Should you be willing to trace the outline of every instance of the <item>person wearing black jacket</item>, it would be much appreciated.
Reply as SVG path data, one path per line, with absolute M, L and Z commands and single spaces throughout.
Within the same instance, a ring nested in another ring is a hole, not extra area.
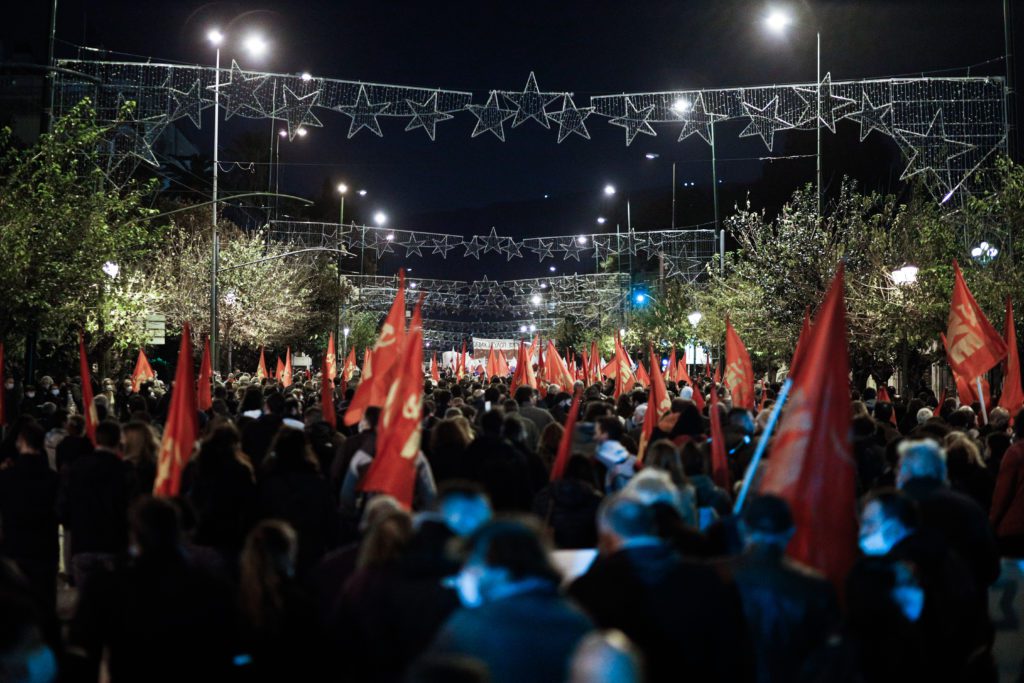
M 96 426 L 96 449 L 78 458 L 70 467 L 63 483 L 58 507 L 61 523 L 71 530 L 71 550 L 73 575 L 77 586 L 97 569 L 109 565 L 116 555 L 127 550 L 128 540 L 127 512 L 133 484 L 133 467 L 118 456 L 122 431 L 116 422 L 105 421 Z
M 283 423 L 285 408 L 285 399 L 281 394 L 275 392 L 266 396 L 264 406 L 264 413 L 257 419 L 244 425 L 242 429 L 242 449 L 248 456 L 255 469 L 259 470 L 262 463 L 268 452 L 271 442 Z

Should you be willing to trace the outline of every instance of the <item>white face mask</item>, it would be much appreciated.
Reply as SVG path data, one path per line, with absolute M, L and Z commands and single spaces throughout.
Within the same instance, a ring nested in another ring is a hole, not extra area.
M 889 520 L 879 525 L 879 527 L 872 533 L 860 536 L 859 541 L 860 548 L 865 555 L 870 556 L 882 556 L 888 553 L 893 544 L 886 537 L 885 532 L 891 524 Z
M 13 390 L 15 386 L 13 382 L 8 382 L 6 383 L 5 384 L 5 388 L 8 390 Z
M 914 585 L 908 586 L 898 586 L 892 590 L 892 597 L 908 620 L 913 623 L 918 621 L 923 611 L 925 599 L 925 594 L 923 589 Z
M 56 388 L 52 389 L 51 390 L 51 394 L 54 396 L 58 396 L 60 392 L 60 390 Z
M 475 608 L 480 606 L 483 602 L 479 584 L 479 573 L 474 571 L 463 569 L 454 579 L 454 585 L 461 603 L 465 608 Z
M 29 391 L 27 392 L 26 393 L 26 397 L 31 398 L 35 397 L 35 392 L 33 391 Z

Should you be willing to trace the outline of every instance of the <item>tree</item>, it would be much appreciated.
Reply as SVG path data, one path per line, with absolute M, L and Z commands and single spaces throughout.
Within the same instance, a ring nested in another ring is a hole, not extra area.
M 0 238 L 4 254 L 0 262 L 0 281 L 8 283 L 0 313 L 0 339 L 25 334 L 30 350 L 38 333 L 68 340 L 75 330 L 85 327 L 103 305 L 110 282 L 103 269 L 105 262 L 117 263 L 123 270 L 142 260 L 159 232 L 145 219 L 155 212 L 144 207 L 144 201 L 152 192 L 155 184 L 131 182 L 118 187 L 109 181 L 99 163 L 100 147 L 116 130 L 97 124 L 90 102 L 86 98 L 55 122 L 52 133 L 42 134 L 34 146 L 21 150 L 11 145 L 9 129 L 0 134 Z

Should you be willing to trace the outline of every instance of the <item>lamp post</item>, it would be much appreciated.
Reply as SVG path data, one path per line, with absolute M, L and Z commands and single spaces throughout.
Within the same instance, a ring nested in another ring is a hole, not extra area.
M 693 364 L 694 370 L 695 372 L 697 364 L 696 351 L 696 329 L 703 317 L 699 311 L 695 311 L 686 316 L 694 331 L 692 339 L 693 339 L 692 347 L 693 349 Z
M 890 276 L 894 284 L 896 285 L 901 296 L 904 290 L 916 283 L 919 270 L 917 266 L 905 264 L 901 268 L 891 271 Z M 902 396 L 905 393 L 908 382 L 909 368 L 909 345 L 906 327 L 904 326 L 903 331 L 901 361 L 900 392 Z
M 207 33 L 207 39 L 215 47 L 214 118 L 213 171 L 212 178 L 212 244 L 211 267 L 210 324 L 211 368 L 215 373 L 218 367 L 218 287 L 219 257 L 220 243 L 218 227 L 218 213 L 219 125 L 220 54 L 225 35 L 215 27 Z M 262 56 L 267 51 L 267 43 L 261 36 L 254 34 L 244 40 L 243 46 L 254 57 Z

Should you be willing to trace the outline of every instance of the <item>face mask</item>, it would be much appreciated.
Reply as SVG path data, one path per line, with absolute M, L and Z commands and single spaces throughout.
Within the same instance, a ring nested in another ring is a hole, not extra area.
M 911 622 L 917 622 L 923 611 L 925 596 L 923 589 L 917 586 L 898 586 L 892 590 L 892 598 L 900 608 L 906 618 Z
M 33 391 L 29 391 L 31 392 L 26 392 L 26 396 L 29 398 L 33 398 L 35 396 L 35 392 Z
M 57 679 L 57 668 L 55 656 L 51 650 L 45 646 L 40 646 L 29 655 L 25 662 L 26 672 L 27 676 L 23 679 L 27 683 L 51 683 Z
M 54 388 L 56 389 L 51 389 L 51 391 L 50 393 L 54 396 L 58 396 L 60 392 L 59 389 Z
M 15 386 L 13 382 L 9 382 L 5 383 L 5 388 L 8 390 L 13 390 L 14 386 Z
M 879 526 L 877 530 L 870 534 L 861 536 L 859 540 L 859 544 L 862 551 L 865 555 L 872 556 L 881 556 L 886 554 L 890 549 L 891 545 L 885 538 L 884 532 L 888 522 Z
M 483 602 L 479 587 L 479 578 L 475 572 L 463 570 L 455 577 L 455 588 L 461 603 L 464 607 L 471 608 L 479 607 Z

